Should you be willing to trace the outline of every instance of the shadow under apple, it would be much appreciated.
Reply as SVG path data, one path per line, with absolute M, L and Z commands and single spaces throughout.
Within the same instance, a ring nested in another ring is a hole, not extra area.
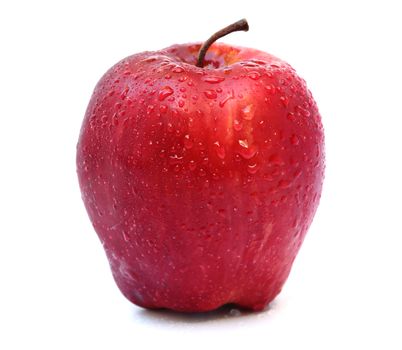
M 260 317 L 263 315 L 267 315 L 278 309 L 280 302 L 274 299 L 264 310 L 257 312 L 240 308 L 234 304 L 227 304 L 215 310 L 206 312 L 194 313 L 177 312 L 165 309 L 141 309 L 135 308 L 135 313 L 142 319 L 153 323 L 166 324 L 180 323 L 183 324 L 191 324 L 213 322 L 228 322 L 241 320 Z

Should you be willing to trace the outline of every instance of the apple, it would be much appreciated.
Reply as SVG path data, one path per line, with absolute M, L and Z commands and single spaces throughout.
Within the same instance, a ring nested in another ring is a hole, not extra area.
M 115 280 L 122 293 L 134 304 L 147 308 L 163 308 L 187 312 L 209 311 L 229 303 L 239 307 L 254 310 L 263 310 L 281 290 L 319 204 L 324 174 L 324 137 L 319 110 L 306 84 L 289 64 L 270 54 L 253 49 L 215 43 L 217 39 L 233 31 L 248 29 L 247 21 L 241 20 L 216 33 L 203 46 L 199 43 L 175 45 L 159 51 L 144 52 L 127 57 L 112 67 L 96 85 L 84 118 L 77 147 L 77 170 L 83 200 L 91 221 L 105 250 Z

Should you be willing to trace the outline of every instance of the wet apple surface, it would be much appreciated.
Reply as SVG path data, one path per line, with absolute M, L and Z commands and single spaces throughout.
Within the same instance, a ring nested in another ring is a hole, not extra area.
M 82 196 L 90 218 L 107 254 L 115 280 L 124 295 L 135 304 L 148 308 L 167 308 L 179 311 L 208 311 L 228 303 L 255 310 L 262 310 L 280 292 L 312 220 L 319 202 L 324 174 L 324 134 L 317 106 L 304 82 L 289 64 L 269 54 L 257 50 L 214 43 L 206 54 L 203 67 L 196 66 L 200 44 L 175 45 L 161 51 L 136 54 L 120 61 L 105 74 L 95 88 L 84 119 L 77 149 L 77 167 Z

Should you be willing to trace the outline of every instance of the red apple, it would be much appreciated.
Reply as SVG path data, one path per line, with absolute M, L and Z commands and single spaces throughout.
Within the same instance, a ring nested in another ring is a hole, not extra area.
M 174 45 L 160 51 L 139 53 L 124 59 L 111 68 L 99 81 L 92 96 L 83 122 L 77 149 L 78 176 L 84 202 L 90 218 L 106 252 L 116 282 L 123 294 L 132 302 L 145 308 L 165 308 L 181 311 L 208 311 L 228 303 L 254 310 L 261 310 L 280 292 L 315 213 L 321 193 L 324 169 L 324 134 L 317 106 L 304 82 L 289 64 L 272 55 L 253 49 L 211 43 L 224 32 L 219 32 L 200 50 L 201 44 Z M 228 28 L 227 32 L 246 28 L 246 22 L 240 21 Z

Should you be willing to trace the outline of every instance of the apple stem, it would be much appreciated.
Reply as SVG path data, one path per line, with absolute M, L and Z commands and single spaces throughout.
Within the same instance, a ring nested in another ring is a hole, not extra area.
M 240 31 L 248 31 L 249 27 L 248 23 L 246 19 L 242 19 L 220 30 L 214 34 L 206 41 L 204 43 L 201 47 L 199 51 L 198 58 L 196 66 L 202 68 L 204 65 L 204 59 L 207 51 L 214 42 L 220 38 L 229 34 L 233 32 Z

